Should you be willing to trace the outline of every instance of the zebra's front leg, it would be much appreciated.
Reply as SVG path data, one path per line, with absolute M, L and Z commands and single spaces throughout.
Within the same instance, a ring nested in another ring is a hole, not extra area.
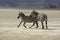
M 44 25 L 42 21 L 41 23 L 42 25 L 42 29 L 44 29 Z
M 30 28 L 35 25 L 35 22 L 32 23 L 34 24 L 30 27 L 28 28 Z
M 18 26 L 18 28 L 21 24 L 22 22 L 22 20 Z
M 38 22 L 36 20 L 36 28 L 38 28 Z
M 25 21 L 23 25 L 26 29 L 27 27 L 25 26 L 26 22 Z

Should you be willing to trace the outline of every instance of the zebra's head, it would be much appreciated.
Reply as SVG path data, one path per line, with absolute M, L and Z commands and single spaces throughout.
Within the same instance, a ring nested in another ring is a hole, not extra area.
M 19 18 L 24 16 L 23 12 L 19 12 L 17 19 L 18 18 L 19 20 Z
M 40 14 L 34 10 L 33 10 L 30 15 L 32 17 L 36 17 Z

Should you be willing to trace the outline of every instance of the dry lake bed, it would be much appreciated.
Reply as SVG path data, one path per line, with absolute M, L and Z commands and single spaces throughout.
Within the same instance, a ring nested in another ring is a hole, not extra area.
M 29 28 L 32 24 L 33 23 L 28 23 L 26 24 L 27 28 L 23 28 L 25 27 L 21 24 L 21 26 L 19 28 L 17 27 L 20 22 L 21 21 L 17 19 L 18 13 L 19 13 L 19 9 L 0 9 L 0 40 L 60 40 L 60 10 L 35 10 L 40 13 L 44 13 L 47 14 L 48 18 L 48 29 L 41 29 L 41 23 L 39 21 L 39 28 L 36 29 L 35 27 L 37 26 L 33 26 L 30 30 Z M 25 13 L 25 15 L 31 15 L 29 14 L 33 11 L 31 10 L 20 10 L 20 11 Z

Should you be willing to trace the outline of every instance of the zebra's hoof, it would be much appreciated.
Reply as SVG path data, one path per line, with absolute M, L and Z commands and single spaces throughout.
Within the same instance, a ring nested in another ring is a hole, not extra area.
M 45 28 L 48 29 L 48 27 Z
M 25 28 L 27 28 L 26 26 Z
M 36 28 L 38 28 L 37 26 Z
M 29 29 L 31 28 L 30 26 Z
M 18 27 L 19 29 L 19 26 Z
M 42 29 L 44 29 L 43 27 Z

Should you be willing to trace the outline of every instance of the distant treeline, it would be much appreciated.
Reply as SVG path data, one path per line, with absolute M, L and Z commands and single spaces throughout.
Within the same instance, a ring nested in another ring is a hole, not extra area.
M 60 0 L 0 0 L 0 7 L 3 7 L 1 6 L 6 7 L 29 7 L 42 8 L 60 8 Z

